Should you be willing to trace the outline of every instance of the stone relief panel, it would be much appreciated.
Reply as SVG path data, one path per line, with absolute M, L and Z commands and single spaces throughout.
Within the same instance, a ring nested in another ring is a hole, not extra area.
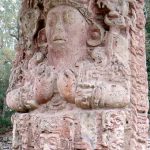
M 129 10 L 128 6 L 128 2 L 110 1 L 106 2 L 98 1 L 95 4 L 94 1 L 67 1 L 45 1 L 43 6 L 44 12 L 40 12 L 39 9 L 35 9 L 34 13 L 32 13 L 33 7 L 30 11 L 22 12 L 26 14 L 19 20 L 23 20 L 20 31 L 28 41 L 26 43 L 23 38 L 24 44 L 28 47 L 34 47 L 34 49 L 23 50 L 23 55 L 22 63 L 18 66 L 14 68 L 14 72 L 18 71 L 18 73 L 12 73 L 16 76 L 11 79 L 10 89 L 7 95 L 7 102 L 9 107 L 17 111 L 24 112 L 32 110 L 39 107 L 42 104 L 46 103 L 55 97 L 55 95 L 59 95 L 62 99 L 62 101 L 66 100 L 69 103 L 75 104 L 77 107 L 86 108 L 102 108 L 100 107 L 121 108 L 127 106 L 130 101 L 130 75 L 131 77 L 129 61 L 130 53 L 128 49 L 129 47 L 129 36 L 127 30 L 128 25 L 127 22 Z M 45 12 L 46 14 L 42 23 L 45 22 L 45 29 L 38 30 L 42 26 L 37 23 L 39 19 Z M 35 19 L 27 25 L 25 23 L 30 19 Z M 16 79 L 20 83 L 16 84 Z M 37 35 L 36 39 L 35 39 L 36 33 Z M 17 79 L 20 77 L 20 81 Z M 28 43 L 30 40 L 31 44 Z M 33 44 L 33 39 L 35 40 Z
M 70 111 L 68 116 L 68 112 L 64 112 L 64 113 L 57 116 L 54 116 L 46 114 L 39 114 L 29 115 L 28 113 L 24 115 L 16 114 L 14 117 L 15 120 L 17 120 L 14 124 L 15 127 L 14 130 L 15 135 L 13 141 L 14 145 L 13 146 L 14 149 L 22 148 L 26 149 L 47 150 L 76 150 L 80 149 L 89 150 L 102 150 L 108 149 L 112 150 L 115 148 L 118 150 L 125 150 L 125 130 L 126 126 L 125 123 L 126 119 L 125 116 L 125 112 L 121 110 L 115 111 L 117 110 L 107 111 L 89 111 L 79 110 L 76 112 Z M 16 122 L 24 118 L 28 122 L 22 126 Z M 26 126 L 26 130 L 22 129 Z
M 32 149 L 38 150 L 42 149 L 47 150 L 70 150 L 74 149 L 77 150 L 81 149 L 88 150 L 133 150 L 145 150 L 148 127 L 147 113 L 148 109 L 147 92 L 147 83 L 144 40 L 144 23 L 145 25 L 143 10 L 144 1 L 140 0 L 44 0 L 23 0 L 20 15 L 19 23 L 20 27 L 19 32 L 19 41 L 16 47 L 16 57 L 10 80 L 10 84 L 6 98 L 7 104 L 10 108 L 20 113 L 14 119 L 14 149 L 23 149 L 27 150 Z M 22 118 L 24 112 L 28 119 Z M 33 140 L 28 141 L 30 133 Z M 25 143 L 21 147 L 18 143 Z

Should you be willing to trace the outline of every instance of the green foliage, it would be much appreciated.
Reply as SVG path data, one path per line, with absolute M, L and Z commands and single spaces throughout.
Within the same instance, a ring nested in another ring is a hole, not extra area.
M 0 117 L 0 134 L 2 134 L 12 129 L 11 117 L 14 112 L 15 111 L 7 110 L 6 109 L 5 115 Z
M 6 93 L 9 83 L 9 78 L 13 60 L 14 58 L 15 53 L 14 48 L 16 42 L 18 38 L 18 29 L 17 18 L 19 7 L 20 0 L 0 0 L 0 133 L 5 131 L 9 128 L 11 127 L 11 123 L 10 118 L 13 112 L 7 108 L 7 107 L 5 104 L 5 99 Z
M 9 82 L 9 78 L 11 66 L 11 63 L 7 63 L 7 62 L 5 63 L 0 66 L 1 70 L 0 75 L 0 133 L 2 133 L 6 131 L 11 127 L 11 123 L 10 118 L 12 113 L 13 112 L 8 109 L 6 109 L 7 107 L 5 105 L 5 101 L 6 91 L 8 87 Z
M 11 126 L 11 123 L 9 118 L 4 118 L 0 117 L 0 128 L 8 128 L 6 127 Z
M 0 134 L 4 134 L 6 132 L 12 129 L 11 117 L 14 112 L 14 111 L 7 109 L 6 108 L 5 115 L 4 116 L 0 116 Z
M 13 49 L 14 49 L 15 42 L 17 38 L 18 34 L 17 23 L 17 16 L 19 4 L 19 0 L 1 0 L 0 3 L 0 36 L 1 34 L 0 39 L 0 48 L 8 48 L 12 50 Z

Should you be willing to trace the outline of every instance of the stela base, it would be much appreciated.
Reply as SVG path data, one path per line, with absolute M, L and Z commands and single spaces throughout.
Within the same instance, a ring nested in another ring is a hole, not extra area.
M 127 124 L 125 111 L 117 109 L 111 110 L 84 110 L 79 109 L 75 110 L 70 110 L 62 112 L 53 113 L 47 112 L 35 112 L 22 114 L 16 113 L 12 118 L 14 126 L 13 131 L 13 150 L 123 150 L 128 149 L 127 145 L 128 141 L 127 133 L 129 133 L 128 125 Z

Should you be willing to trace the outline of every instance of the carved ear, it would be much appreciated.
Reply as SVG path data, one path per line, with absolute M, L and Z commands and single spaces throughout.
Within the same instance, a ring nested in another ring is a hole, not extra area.
M 89 37 L 87 41 L 87 43 L 89 46 L 93 46 L 94 47 L 98 46 L 102 43 L 104 36 L 105 31 L 103 27 L 100 25 L 95 23 L 95 24 L 92 25 L 89 30 Z
M 37 41 L 38 47 L 44 46 L 47 42 L 46 34 L 45 29 L 46 28 L 44 28 L 40 30 L 38 34 Z

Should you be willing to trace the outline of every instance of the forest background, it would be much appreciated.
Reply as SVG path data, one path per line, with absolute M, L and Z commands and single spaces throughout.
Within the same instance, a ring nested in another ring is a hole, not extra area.
M 9 78 L 13 61 L 13 60 L 15 56 L 15 44 L 17 43 L 18 37 L 18 14 L 20 6 L 20 0 L 0 0 L 0 134 L 4 133 L 10 130 L 12 126 L 11 121 L 11 116 L 14 112 L 11 110 L 6 106 L 5 97 L 9 82 Z M 149 102 L 150 100 L 150 0 L 145 0 L 145 6 L 144 10 L 146 19 L 147 21 L 145 29 L 146 33 L 146 43 L 147 61 L 148 80 L 149 82 Z

